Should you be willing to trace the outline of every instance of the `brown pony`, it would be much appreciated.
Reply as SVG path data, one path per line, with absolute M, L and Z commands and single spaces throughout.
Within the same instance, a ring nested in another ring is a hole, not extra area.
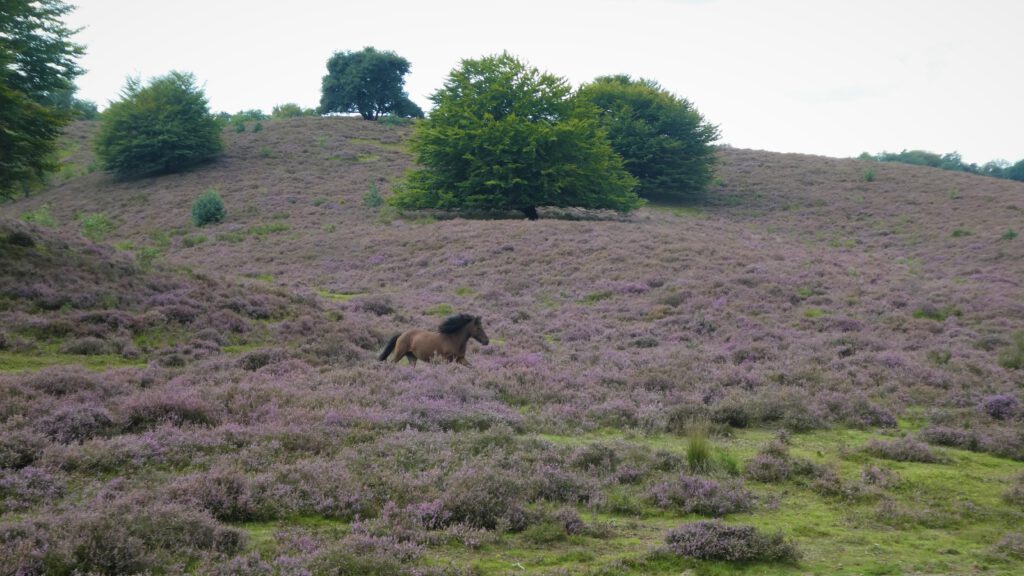
M 473 338 L 484 345 L 488 345 L 489 339 L 484 331 L 481 318 L 467 314 L 460 314 L 448 318 L 441 323 L 436 332 L 417 329 L 412 329 L 392 337 L 378 357 L 383 362 L 394 352 L 394 363 L 399 362 L 403 357 L 408 358 L 410 364 L 415 365 L 417 360 L 430 361 L 437 357 L 450 362 L 454 361 L 464 365 L 470 365 L 465 357 L 466 349 L 469 338 Z

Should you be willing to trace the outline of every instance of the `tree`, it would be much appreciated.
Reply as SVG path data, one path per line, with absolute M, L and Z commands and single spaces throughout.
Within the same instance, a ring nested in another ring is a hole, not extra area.
M 105 168 L 123 178 L 133 178 L 178 171 L 215 158 L 223 149 L 219 124 L 209 111 L 205 93 L 195 85 L 194 75 L 172 71 L 167 75 L 153 79 L 145 88 L 137 78 L 129 78 L 119 101 L 112 104 L 103 115 L 103 122 L 96 146 L 97 153 Z
M 633 191 L 637 181 L 624 170 L 621 157 L 614 152 L 592 106 L 579 103 L 565 79 L 528 67 L 508 53 L 475 60 L 463 60 L 460 67 L 452 71 L 443 87 L 430 97 L 436 106 L 428 119 L 418 125 L 410 146 L 422 168 L 412 172 L 390 201 L 397 206 L 407 208 L 475 208 L 520 210 L 535 219 L 537 206 L 572 206 L 630 211 L 643 203 Z
M 41 182 L 44 175 L 55 167 L 55 141 L 62 127 L 72 119 L 70 111 L 57 109 L 51 103 L 55 94 L 73 87 L 73 79 L 82 72 L 74 60 L 85 52 L 83 47 L 70 41 L 70 37 L 76 32 L 63 25 L 61 18 L 74 8 L 59 0 L 0 0 L 0 198 L 10 198 L 19 192 L 26 193 Z
M 411 70 L 409 61 L 393 52 L 380 52 L 370 46 L 358 52 L 336 52 L 327 62 L 328 73 L 322 80 L 321 113 L 345 113 L 358 112 L 364 119 L 373 120 L 385 114 L 395 114 L 407 117 L 423 117 L 423 111 L 410 100 L 403 90 L 404 82 L 403 76 Z
M 1004 176 L 1009 179 L 1020 181 L 1024 181 L 1024 158 L 1013 165 L 1005 169 Z
M 646 198 L 694 199 L 701 197 L 713 178 L 717 156 L 713 144 L 719 137 L 718 127 L 708 123 L 688 100 L 675 96 L 651 80 L 635 80 L 625 75 L 599 77 L 580 89 L 577 96 L 598 107 L 613 147 L 624 159 L 627 170 L 639 180 L 639 194 Z

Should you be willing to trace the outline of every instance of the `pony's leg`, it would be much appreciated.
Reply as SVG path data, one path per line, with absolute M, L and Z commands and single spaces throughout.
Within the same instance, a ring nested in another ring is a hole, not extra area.
M 394 357 L 393 362 L 396 363 L 400 362 L 404 358 L 411 354 L 410 346 L 408 337 L 403 336 L 399 338 L 398 342 L 396 344 L 396 348 L 394 352 Z
M 456 358 L 456 363 L 469 367 L 471 365 L 468 361 L 464 356 L 463 356 Z
M 406 353 L 405 357 L 407 358 L 410 365 L 411 366 L 415 366 L 417 362 L 417 358 L 415 354 L 410 351 L 410 352 Z

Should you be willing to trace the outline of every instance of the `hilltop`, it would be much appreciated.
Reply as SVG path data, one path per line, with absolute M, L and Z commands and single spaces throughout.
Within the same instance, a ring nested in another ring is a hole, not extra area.
M 221 569 L 252 552 L 278 569 L 297 555 L 328 563 L 361 555 L 449 573 L 556 570 L 643 573 L 714 569 L 718 565 L 654 554 L 670 527 L 710 515 L 785 533 L 804 553 L 803 566 L 752 565 L 750 571 L 860 573 L 873 570 L 961 572 L 985 563 L 996 574 L 1019 569 L 1020 474 L 1024 469 L 1020 358 L 1024 353 L 1024 240 L 1024 184 L 916 166 L 722 148 L 716 183 L 705 205 L 650 205 L 623 219 L 571 212 L 533 222 L 515 219 L 475 220 L 395 212 L 374 202 L 374 192 L 386 197 L 412 163 L 405 145 L 411 128 L 346 118 L 268 120 L 260 132 L 225 132 L 225 157 L 183 174 L 120 183 L 92 168 L 91 123 L 73 125 L 64 140 L 64 169 L 49 190 L 0 208 L 0 217 L 48 214 L 61 230 L 10 222 L 1 233 L 24 232 L 34 239 L 34 249 L 7 242 L 1 285 L 8 342 L 36 340 L 2 352 L 10 367 L 30 371 L 1 376 L 0 393 L 20 399 L 5 409 L 4 433 L 31 441 L 1 481 L 8 499 L 63 562 L 83 570 L 102 570 L 61 547 L 77 538 L 59 527 L 78 507 L 86 511 L 80 533 L 98 532 L 105 522 L 133 524 L 132 502 L 210 531 L 209 541 L 180 544 L 183 555 Z M 429 328 L 456 311 L 482 315 L 492 345 L 470 344 L 471 369 L 445 366 L 394 367 L 375 362 L 374 351 L 392 333 L 413 327 Z M 109 349 L 89 366 L 104 369 L 119 392 L 67 399 L 46 384 L 60 373 L 25 358 L 74 355 L 71 340 L 90 336 Z M 31 332 L 33 318 L 79 326 L 85 316 L 113 317 L 117 308 L 146 330 L 118 326 L 97 334 Z M 188 220 L 192 201 L 207 188 L 217 188 L 229 211 L 225 223 L 197 229 Z M 136 569 L 168 562 L 178 541 L 141 529 Z M 194 321 L 150 325 L 142 322 L 170 303 L 169 294 L 190 298 Z M 169 364 L 160 360 L 212 330 L 225 340 L 201 355 Z M 103 423 L 71 437 L 51 432 L 81 405 Z M 78 238 L 84 215 L 100 213 L 114 224 L 100 246 Z M 686 437 L 704 422 L 711 434 L 704 468 L 693 465 Z M 694 503 L 693 476 L 716 485 L 720 515 Z M 32 473 L 61 488 L 53 506 L 26 488 Z M 212 323 L 229 313 L 251 328 L 237 333 Z M 99 471 L 124 478 L 116 490 L 91 475 Z M 117 505 L 103 512 L 93 499 L 111 498 Z M 35 250 L 30 262 L 13 251 Z

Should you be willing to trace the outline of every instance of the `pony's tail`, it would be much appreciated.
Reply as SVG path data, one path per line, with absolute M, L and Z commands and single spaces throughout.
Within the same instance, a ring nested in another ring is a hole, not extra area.
M 389 356 L 395 348 L 398 339 L 401 334 L 397 334 L 390 339 L 382 352 L 378 355 L 378 360 L 385 361 Z

